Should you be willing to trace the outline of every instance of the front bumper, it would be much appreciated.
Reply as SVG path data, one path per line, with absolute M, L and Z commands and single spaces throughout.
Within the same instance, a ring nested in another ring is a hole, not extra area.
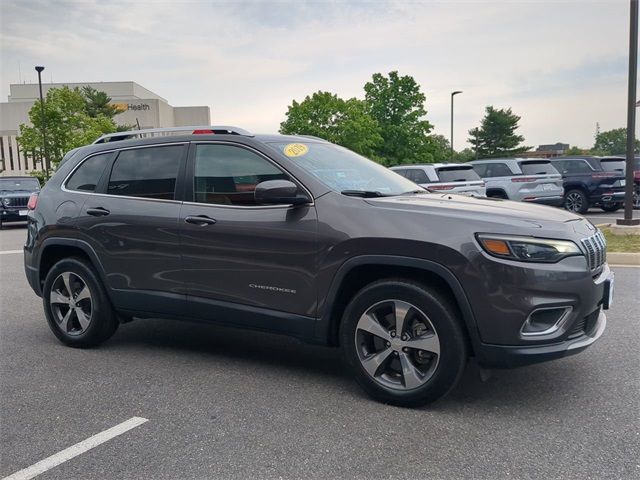
M 27 221 L 27 215 L 25 214 L 20 215 L 20 211 L 25 212 L 27 211 L 27 207 L 15 208 L 8 208 L 4 207 L 0 209 L 0 219 L 3 221 Z
M 552 360 L 579 353 L 591 345 L 602 336 L 606 327 L 606 314 L 600 309 L 597 320 L 591 331 L 575 338 L 561 342 L 548 345 L 522 346 L 509 346 L 482 344 L 476 353 L 476 357 L 480 365 L 487 368 L 513 368 Z

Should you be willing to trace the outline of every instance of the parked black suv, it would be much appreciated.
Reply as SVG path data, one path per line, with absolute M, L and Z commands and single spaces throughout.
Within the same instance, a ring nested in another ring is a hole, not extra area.
M 135 317 L 169 317 L 203 320 L 292 335 L 308 342 L 342 347 L 347 364 L 363 388 L 380 401 L 403 405 L 418 405 L 440 398 L 457 383 L 470 356 L 486 367 L 512 367 L 561 357 L 584 350 L 602 335 L 611 298 L 613 275 L 607 264 L 604 237 L 590 222 L 563 210 L 496 199 L 430 193 L 401 176 L 346 149 L 321 140 L 300 136 L 254 135 L 232 127 L 212 127 L 184 135 L 126 139 L 82 147 L 68 157 L 42 191 L 30 218 L 24 254 L 26 276 L 35 292 L 42 296 L 46 318 L 54 334 L 68 346 L 89 347 L 109 339 L 120 323 Z M 143 131 L 125 136 L 149 135 Z
M 19 221 L 27 221 L 27 207 L 28 201 L 32 193 L 40 191 L 40 184 L 38 178 L 27 176 L 6 176 L 0 178 L 0 230 L 4 222 Z
M 603 168 L 601 157 L 587 156 L 580 157 L 559 157 L 550 159 L 552 163 L 562 175 L 565 191 L 564 207 L 570 211 L 582 214 L 586 213 L 591 206 L 598 206 L 606 212 L 614 212 L 623 206 L 624 202 L 625 176 L 617 171 Z

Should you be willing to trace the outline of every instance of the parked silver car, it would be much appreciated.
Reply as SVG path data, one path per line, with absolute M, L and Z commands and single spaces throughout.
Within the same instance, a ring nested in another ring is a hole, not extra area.
M 507 159 L 500 159 L 476 160 L 469 163 L 475 171 L 486 183 L 487 197 L 493 197 L 556 206 L 561 206 L 563 202 L 564 192 L 562 177 L 548 159 L 505 158 Z
M 402 166 L 391 167 L 392 170 L 419 185 L 430 190 L 477 196 L 486 196 L 485 182 L 480 178 L 471 165 L 467 164 L 451 163 L 438 163 L 432 164 L 400 165 Z

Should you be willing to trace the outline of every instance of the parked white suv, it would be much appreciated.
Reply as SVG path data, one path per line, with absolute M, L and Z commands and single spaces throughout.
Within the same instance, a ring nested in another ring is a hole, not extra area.
M 402 165 L 390 168 L 392 170 L 419 185 L 433 191 L 442 191 L 448 193 L 453 193 L 477 196 L 486 196 L 485 182 L 477 175 L 472 166 L 468 164 L 450 163 L 437 163 L 433 164 Z
M 486 183 L 487 196 L 554 206 L 562 206 L 564 199 L 564 190 L 562 176 L 549 160 L 545 159 L 508 158 L 504 159 L 496 159 L 478 160 L 469 162 L 475 171 Z

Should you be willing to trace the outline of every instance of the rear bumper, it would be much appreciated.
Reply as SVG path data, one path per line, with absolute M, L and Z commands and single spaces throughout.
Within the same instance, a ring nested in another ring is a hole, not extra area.
M 538 197 L 531 199 L 524 199 L 523 201 L 531 203 L 546 205 L 553 206 L 562 206 L 564 202 L 564 197 L 561 195 L 557 196 Z
M 549 345 L 523 346 L 509 346 L 482 344 L 476 353 L 479 364 L 488 368 L 513 368 L 561 358 L 581 352 L 598 340 L 604 332 L 606 327 L 606 315 L 601 309 L 596 322 L 590 334 L 585 334 L 579 337 Z
M 608 192 L 602 193 L 598 195 L 590 197 L 589 199 L 591 203 L 600 204 L 607 204 L 624 203 L 625 193 L 624 191 L 617 191 L 615 192 Z

